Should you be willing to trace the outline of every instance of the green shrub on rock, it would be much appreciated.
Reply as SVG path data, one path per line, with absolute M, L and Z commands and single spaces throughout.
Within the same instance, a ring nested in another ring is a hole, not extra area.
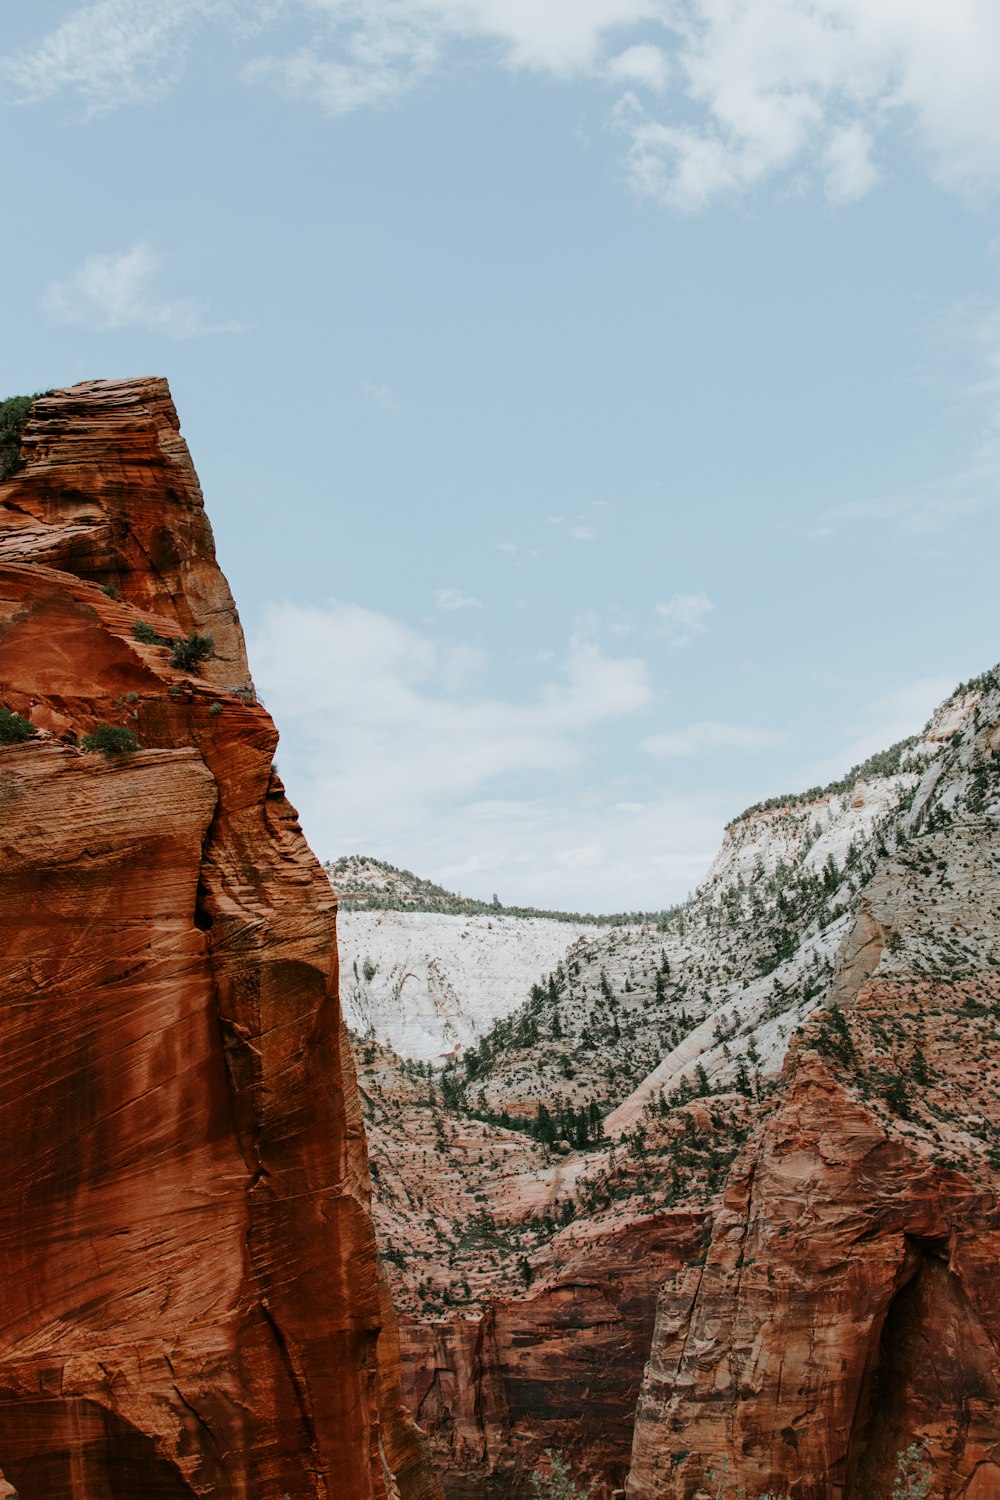
M 0 481 L 10 478 L 24 466 L 20 455 L 21 433 L 31 409 L 34 398 L 29 396 L 14 396 L 0 402 Z
M 132 625 L 132 636 L 138 641 L 144 644 L 165 645 L 170 644 L 158 634 L 151 624 L 145 621 L 139 621 Z
M 97 751 L 109 757 L 129 754 L 140 748 L 137 738 L 133 732 L 127 727 L 105 723 L 82 737 L 81 746 L 88 751 Z
M 897 1454 L 897 1473 L 892 1493 L 892 1500 L 927 1500 L 932 1486 L 933 1472 L 926 1460 L 926 1452 L 920 1443 L 915 1442 Z
M 174 667 L 183 670 L 192 670 L 214 653 L 214 642 L 212 637 L 193 632 L 185 638 L 179 638 L 172 643 L 171 662 Z
M 21 743 L 36 736 L 38 730 L 27 718 L 5 707 L 0 707 L 0 745 L 7 745 Z
M 548 1449 L 545 1455 L 549 1462 L 549 1472 L 545 1473 L 537 1469 L 532 1475 L 531 1484 L 531 1494 L 534 1500 L 585 1500 L 594 1492 L 594 1484 L 582 1489 L 574 1480 L 567 1464 L 558 1450 Z

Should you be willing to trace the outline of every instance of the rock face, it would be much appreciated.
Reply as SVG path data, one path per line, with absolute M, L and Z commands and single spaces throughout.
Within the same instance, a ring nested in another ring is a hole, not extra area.
M 0 882 L 6 954 L 0 1053 L 0 1465 L 22 1500 L 173 1500 L 199 1495 L 266 1500 L 392 1495 L 432 1495 L 413 1428 L 399 1412 L 392 1365 L 379 1372 L 380 1301 L 363 1132 L 338 1009 L 334 897 L 271 767 L 277 733 L 253 694 L 236 609 L 217 564 L 199 488 L 164 381 L 80 385 L 37 400 L 23 436 L 24 470 L 0 488 L 0 699 L 41 731 L 26 743 L 0 747 Z M 215 653 L 195 672 L 176 669 L 166 646 L 134 639 L 139 621 L 168 640 L 197 631 L 214 637 Z M 82 751 L 80 737 L 105 723 L 134 730 L 142 749 L 109 756 Z
M 369 1041 L 359 1047 L 359 1083 L 377 1183 L 376 1223 L 401 1316 L 402 1391 L 412 1414 L 428 1434 L 447 1495 L 455 1500 L 528 1496 L 531 1474 L 548 1448 L 558 1449 L 582 1479 L 597 1482 L 596 1497 L 623 1487 L 631 1449 L 634 1409 L 651 1339 L 658 1290 L 663 1280 L 702 1252 L 711 1219 L 708 1202 L 744 1134 L 748 1103 L 741 1095 L 691 1104 L 652 1123 L 634 1157 L 620 1145 L 586 1152 L 552 1151 L 526 1133 L 447 1111 L 435 1080 Z M 664 1206 L 649 1213 L 651 1197 Z
M 404 1318 L 401 1326 L 403 1395 L 429 1434 L 450 1500 L 469 1500 L 527 1494 L 526 1477 L 548 1448 L 567 1454 L 577 1471 L 599 1478 L 603 1495 L 626 1483 L 640 1375 L 652 1333 L 659 1284 L 701 1249 L 704 1215 L 679 1211 L 628 1224 L 614 1231 L 565 1237 L 559 1261 L 529 1296 L 496 1302 L 483 1318 L 430 1322 Z
M 895 841 L 869 882 L 840 954 L 828 1009 L 815 1016 L 790 1052 L 772 1110 L 732 1172 L 704 1264 L 667 1280 L 661 1295 L 652 1352 L 637 1415 L 629 1500 L 689 1500 L 723 1471 L 733 1493 L 781 1492 L 801 1500 L 889 1500 L 900 1453 L 917 1443 L 931 1498 L 1000 1496 L 1000 1096 L 1000 841 L 997 837 L 1000 690 L 994 684 L 950 751 L 928 770 Z
M 566 922 L 536 918 L 384 910 L 368 911 L 341 909 L 339 927 L 343 971 L 342 990 L 345 1018 L 353 1032 L 390 1046 L 401 1057 L 440 1063 L 447 1054 L 473 1046 L 498 1019 L 511 1013 L 527 999 L 532 982 L 563 959 L 572 943 L 587 929 Z

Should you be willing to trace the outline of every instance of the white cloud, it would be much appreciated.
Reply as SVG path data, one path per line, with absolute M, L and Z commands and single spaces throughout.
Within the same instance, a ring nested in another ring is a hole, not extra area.
M 583 77 L 631 90 L 617 105 L 616 120 L 627 136 L 627 170 L 634 190 L 687 212 L 747 192 L 779 173 L 797 183 L 819 181 L 832 202 L 847 204 L 870 190 L 879 177 L 871 159 L 879 138 L 891 132 L 912 138 L 939 183 L 976 199 L 1000 187 L 1000 113 L 995 106 L 996 77 L 1000 74 L 1000 8 L 991 0 L 698 0 L 295 0 L 100 0 L 80 7 L 36 44 L 0 63 L 8 96 L 28 103 L 73 90 L 91 113 L 161 97 L 176 83 L 199 30 L 212 21 L 242 40 L 269 31 L 265 52 L 243 65 L 249 74 L 335 114 L 392 102 L 473 46 L 479 58 L 560 77 Z
M 700 721 L 675 730 L 647 737 L 641 741 L 639 748 L 648 754 L 658 757 L 689 757 L 707 750 L 719 749 L 743 752 L 770 748 L 783 743 L 785 736 L 777 731 L 758 729 L 715 721 Z
M 638 829 L 620 810 L 621 794 L 566 793 L 566 774 L 587 763 L 596 734 L 645 708 L 652 697 L 645 667 L 639 658 L 612 658 L 590 643 L 572 640 L 561 660 L 547 665 L 540 688 L 522 699 L 491 697 L 469 690 L 469 681 L 484 665 L 479 653 L 443 649 L 426 636 L 383 614 L 341 602 L 322 607 L 287 603 L 270 605 L 250 642 L 255 678 L 284 735 L 280 764 L 314 846 L 325 855 L 361 849 L 409 863 L 422 851 L 429 873 L 453 875 L 457 867 L 481 869 L 487 894 L 499 887 L 530 900 L 597 902 L 598 881 L 566 878 L 563 863 L 584 845 L 604 850 L 625 877 L 631 838 L 664 864 L 632 866 L 615 906 L 643 887 L 647 902 L 663 878 L 666 902 L 677 888 L 663 876 L 675 859 L 706 867 L 725 810 L 693 813 L 680 799 L 665 799 L 653 827 Z M 522 772 L 550 773 L 547 796 L 526 802 L 503 794 L 502 780 Z M 601 868 L 601 899 L 611 900 L 612 875 Z M 688 864 L 683 865 L 684 890 L 690 885 Z
M 299 8 L 327 20 L 333 37 L 363 38 L 389 31 L 418 34 L 440 47 L 457 40 L 484 40 L 501 45 L 500 58 L 508 67 L 537 69 L 563 77 L 597 70 L 602 64 L 605 45 L 615 34 L 641 23 L 655 23 L 662 9 L 661 0 L 511 0 L 375 0 L 300 0 Z
M 205 321 L 206 305 L 188 298 L 170 299 L 158 293 L 155 283 L 166 262 L 148 243 L 138 242 L 126 251 L 94 254 L 66 278 L 52 282 L 40 299 L 42 310 L 55 323 L 81 326 L 93 331 L 106 332 L 140 329 L 178 339 L 202 336 L 213 333 L 242 331 L 239 324 L 212 324 Z
M 676 594 L 668 601 L 654 606 L 654 611 L 662 622 L 661 628 L 668 637 L 673 648 L 679 649 L 688 645 L 694 638 L 707 630 L 706 617 L 715 609 L 712 601 L 703 593 L 690 594 Z
M 384 411 L 394 413 L 399 409 L 394 392 L 388 385 L 367 381 L 362 382 L 362 391 L 365 396 Z
M 571 528 L 571 536 L 576 540 L 582 542 L 592 542 L 596 540 L 597 533 L 594 527 L 589 525 L 576 525 Z
M 582 752 L 582 736 L 600 722 L 632 713 L 648 704 L 651 695 L 643 663 L 637 659 L 611 659 L 590 643 L 573 641 L 560 678 L 544 685 L 534 701 L 520 703 L 491 699 L 457 703 L 442 691 L 443 656 L 430 640 L 392 618 L 354 605 L 336 603 L 324 608 L 287 603 L 269 606 L 255 642 L 256 675 L 276 716 L 295 723 L 316 752 L 315 770 L 350 788 L 345 805 L 380 820 L 386 807 L 422 806 L 478 791 L 496 776 L 527 769 L 561 770 L 577 762 Z
M 494 799 L 473 802 L 463 808 L 461 820 L 426 825 L 415 840 L 392 841 L 384 846 L 383 857 L 411 868 L 415 864 L 448 887 L 487 897 L 496 890 L 504 901 L 583 911 L 649 910 L 682 901 L 703 877 L 720 843 L 728 807 L 709 797 L 667 793 L 642 803 L 624 803 L 615 795 L 597 791 L 535 800 Z
M 831 203 L 846 204 L 864 196 L 879 179 L 879 172 L 870 159 L 872 137 L 858 121 L 833 132 L 828 141 L 823 154 L 826 194 Z
M 974 196 L 1000 187 L 1000 114 L 995 107 L 995 80 L 1000 64 L 1000 12 L 992 0 L 878 0 L 680 0 L 660 13 L 673 34 L 672 65 L 687 107 L 666 118 L 652 115 L 634 95 L 618 111 L 618 123 L 630 136 L 629 173 L 635 190 L 684 211 L 696 211 L 717 200 L 744 193 L 774 175 L 793 171 L 819 176 L 831 201 L 847 202 L 866 193 L 878 178 L 869 156 L 873 138 L 890 130 L 911 135 L 924 152 L 932 174 L 947 188 Z
M 666 88 L 670 75 L 669 56 L 663 47 L 647 43 L 640 43 L 629 47 L 609 60 L 607 67 L 607 77 L 614 82 L 646 87 L 658 92 Z
M 442 588 L 434 591 L 434 598 L 437 609 L 448 612 L 457 611 L 472 608 L 481 609 L 485 607 L 478 598 L 464 594 L 461 590 L 454 588 Z

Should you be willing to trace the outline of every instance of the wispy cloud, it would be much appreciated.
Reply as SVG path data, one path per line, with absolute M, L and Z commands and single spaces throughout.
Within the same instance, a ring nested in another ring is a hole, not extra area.
M 451 612 L 469 609 L 484 609 L 483 604 L 478 598 L 468 595 L 456 588 L 442 588 L 434 591 L 434 600 L 437 609 L 446 612 Z
M 660 629 L 668 638 L 672 648 L 679 649 L 689 645 L 694 638 L 707 630 L 707 616 L 715 609 L 712 601 L 703 593 L 678 593 L 669 600 L 655 605 L 654 611 L 660 622 Z
M 805 526 L 793 525 L 807 540 L 825 542 L 849 528 L 891 525 L 896 533 L 916 540 L 952 531 L 960 519 L 997 508 L 1000 498 L 1000 303 L 975 297 L 962 299 L 929 328 L 933 354 L 930 364 L 935 371 L 957 364 L 963 372 L 962 377 L 949 383 L 937 376 L 935 399 L 961 411 L 963 416 L 979 422 L 979 435 L 966 462 L 950 472 L 946 471 L 912 487 L 859 497 L 829 507 Z
M 459 654 L 384 614 L 342 602 L 320 607 L 285 603 L 270 605 L 250 641 L 255 676 L 280 726 L 294 731 L 281 755 L 282 770 L 314 846 L 325 855 L 362 849 L 419 867 L 466 890 L 500 890 L 508 899 L 611 907 L 665 903 L 687 892 L 707 866 L 720 834 L 725 809 L 710 799 L 665 793 L 645 803 L 625 802 L 620 789 L 577 784 L 574 772 L 587 766 L 605 727 L 627 722 L 651 703 L 651 685 L 641 658 L 612 656 L 587 641 L 573 640 L 554 658 L 538 665 L 539 686 L 521 695 L 487 696 L 473 686 L 484 665 L 478 653 Z M 508 779 L 522 772 L 542 773 L 540 794 L 527 799 L 509 791 Z
M 322 42 L 312 41 L 288 53 L 261 58 L 248 64 L 245 71 L 249 81 L 272 83 L 289 97 L 306 99 L 334 117 L 361 108 L 391 103 L 427 78 L 440 63 L 440 50 L 434 27 L 412 23 L 395 8 L 366 7 L 363 15 L 343 27 L 337 24 L 352 7 L 331 5 L 328 12 L 332 35 Z
M 366 380 L 362 384 L 362 392 L 372 402 L 388 413 L 394 413 L 398 411 L 398 404 L 393 390 L 387 385 Z
M 7 97 L 30 104 L 66 91 L 79 95 L 89 116 L 127 105 L 149 102 L 166 96 L 182 75 L 195 33 L 213 8 L 201 0 L 102 0 L 79 8 L 34 47 L 0 60 L 0 75 Z
M 871 190 L 880 177 L 880 141 L 893 134 L 915 141 L 934 180 L 950 190 L 978 200 L 1000 189 L 1000 114 L 995 107 L 995 81 L 1000 69 L 1000 11 L 993 0 L 925 0 L 876 4 L 866 0 L 573 0 L 220 0 L 100 0 L 82 5 L 37 43 L 0 62 L 0 79 L 8 98 L 32 103 L 69 90 L 80 97 L 88 114 L 162 97 L 177 82 L 199 31 L 209 22 L 225 27 L 235 40 L 264 36 L 256 56 L 234 61 L 249 76 L 335 114 L 392 103 L 443 67 L 486 55 L 505 67 L 592 80 L 596 88 L 623 90 L 614 106 L 634 191 L 688 213 L 749 192 L 776 178 L 817 184 L 833 204 L 848 204 Z
M 205 304 L 191 298 L 170 298 L 161 294 L 156 284 L 166 262 L 148 243 L 138 242 L 125 251 L 93 254 L 65 278 L 51 283 L 40 299 L 42 309 L 53 322 L 83 327 L 100 333 L 139 329 L 177 339 L 244 331 L 239 323 L 209 323 Z
M 650 755 L 657 757 L 689 757 L 706 751 L 719 749 L 740 752 L 751 752 L 774 747 L 784 742 L 785 735 L 781 732 L 736 725 L 717 721 L 700 721 L 675 730 L 647 737 L 640 741 L 640 749 Z

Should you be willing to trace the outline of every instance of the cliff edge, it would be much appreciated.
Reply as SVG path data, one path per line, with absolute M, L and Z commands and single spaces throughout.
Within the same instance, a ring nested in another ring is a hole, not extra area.
M 394 1362 L 379 1370 L 380 1290 L 369 1205 L 367 1157 L 349 1051 L 342 1045 L 333 895 L 271 765 L 278 734 L 253 693 L 238 616 L 219 566 L 197 479 L 165 381 L 91 382 L 36 398 L 21 436 L 21 469 L 0 486 L 0 700 L 20 742 L 0 744 L 0 888 L 6 936 L 5 1002 L 0 1013 L 0 1466 L 23 1500 L 181 1500 L 200 1495 L 266 1500 L 436 1495 L 415 1430 L 399 1410 Z

